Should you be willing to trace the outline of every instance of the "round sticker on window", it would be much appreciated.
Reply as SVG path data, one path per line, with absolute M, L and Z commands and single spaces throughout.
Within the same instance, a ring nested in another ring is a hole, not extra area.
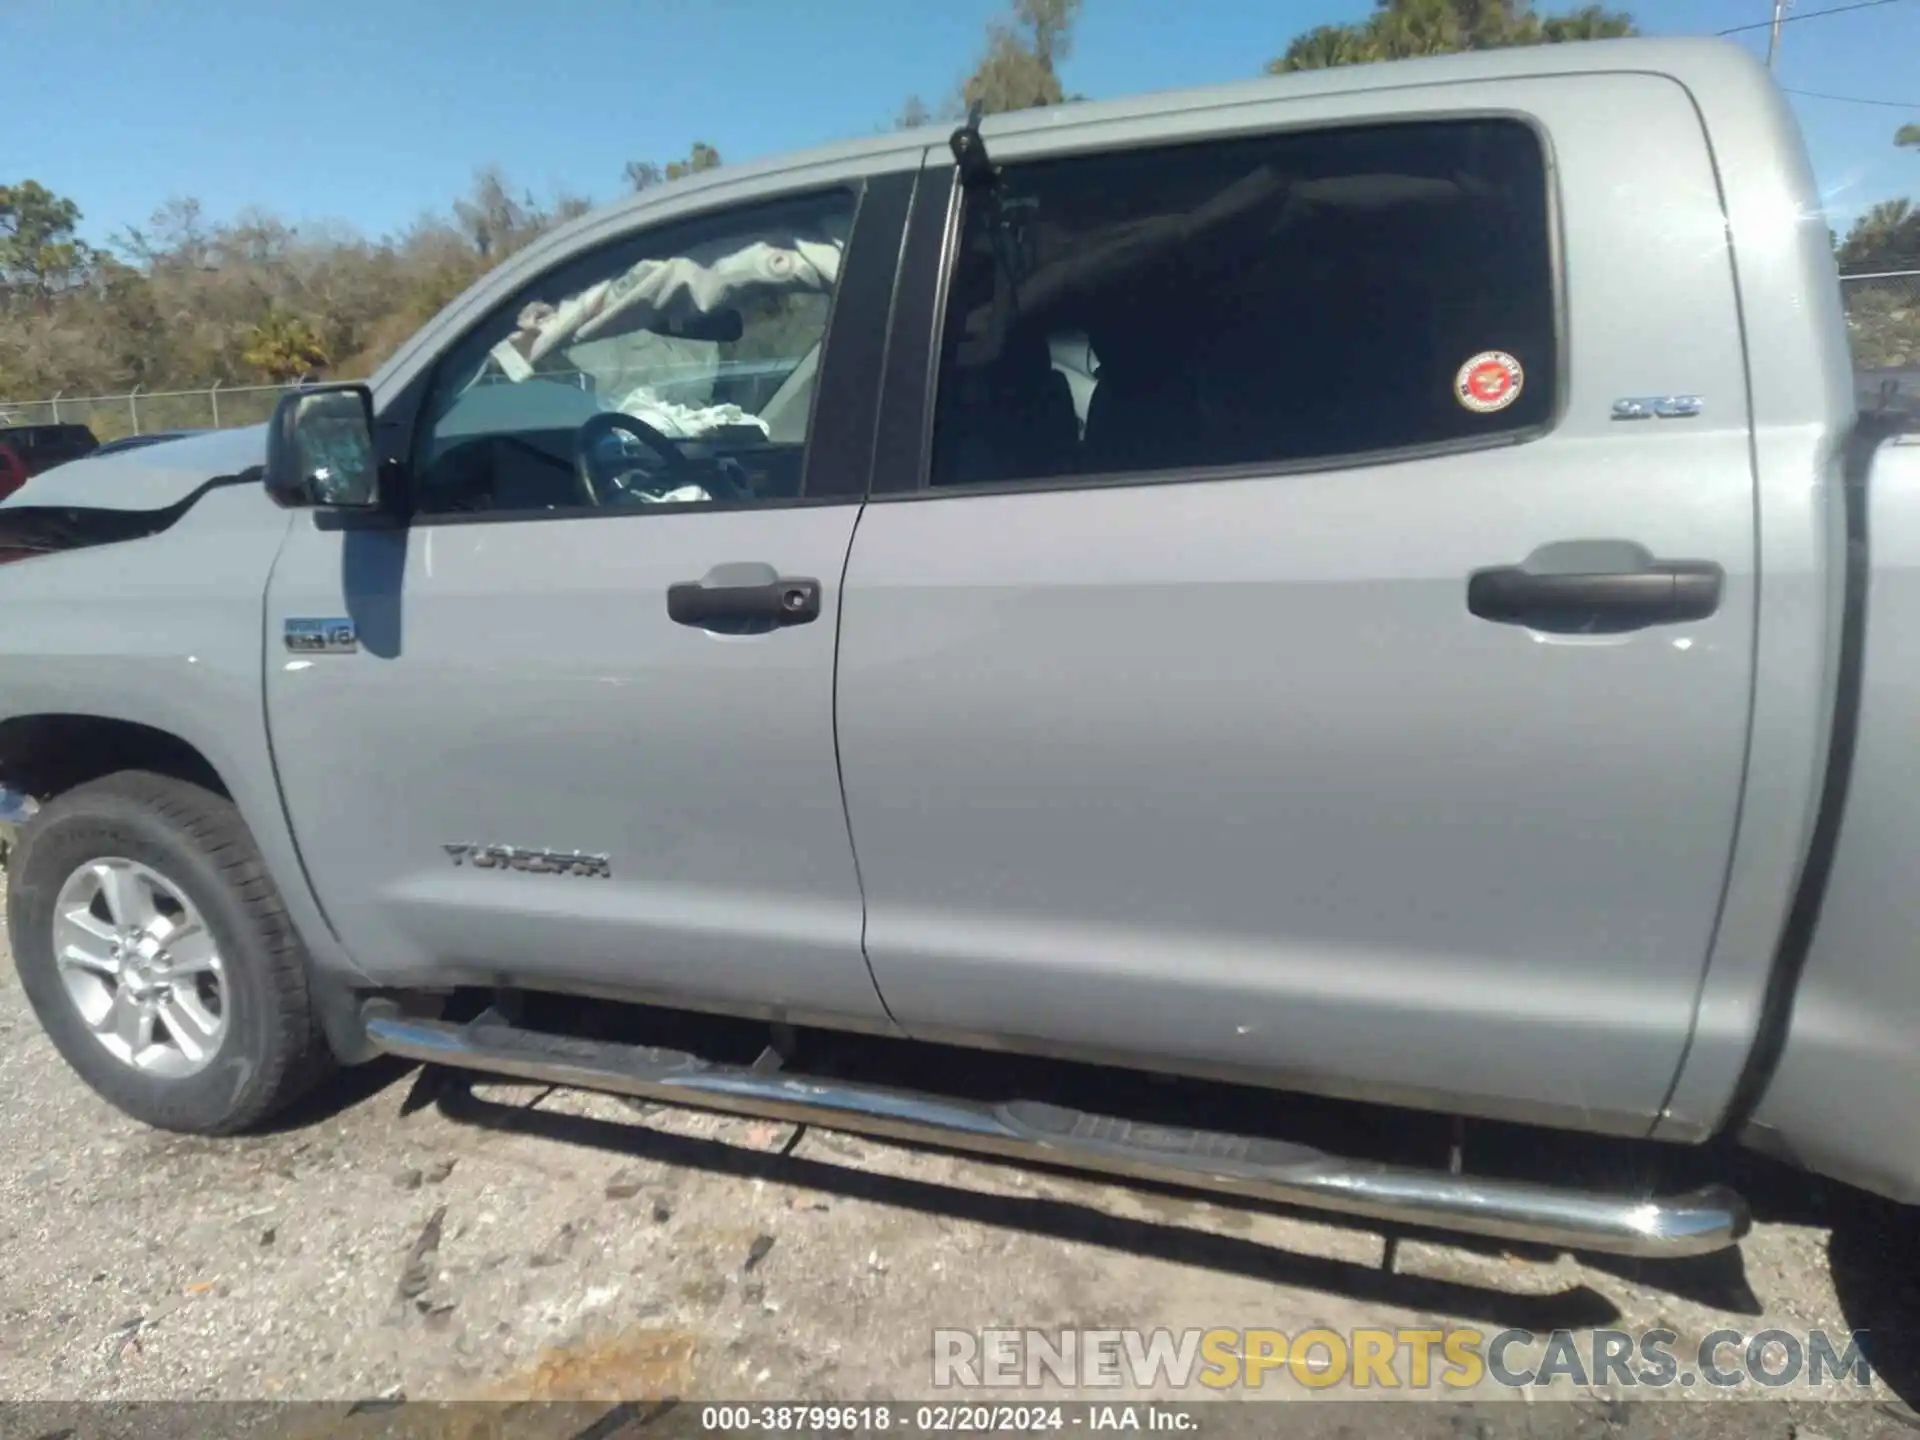
M 1484 351 L 1467 360 L 1456 373 L 1455 396 L 1465 408 L 1478 413 L 1492 413 L 1506 408 L 1520 395 L 1524 381 L 1524 372 L 1519 362 L 1510 354 L 1500 351 Z

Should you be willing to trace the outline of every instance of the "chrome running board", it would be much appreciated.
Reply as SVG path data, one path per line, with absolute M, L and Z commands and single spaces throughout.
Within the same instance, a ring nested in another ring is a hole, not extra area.
M 875 1086 L 713 1064 L 682 1052 L 558 1036 L 514 1027 L 489 1016 L 468 1024 L 405 1017 L 388 1001 L 374 1000 L 362 1009 L 368 1038 L 377 1049 L 407 1059 L 713 1110 L 787 1121 L 1330 1211 L 1376 1220 L 1589 1252 L 1656 1258 L 1694 1256 L 1730 1247 L 1746 1234 L 1751 1220 L 1743 1198 L 1714 1185 L 1666 1199 L 1613 1195 L 1344 1159 L 1283 1141 L 1127 1121 L 1030 1101 L 989 1104 Z

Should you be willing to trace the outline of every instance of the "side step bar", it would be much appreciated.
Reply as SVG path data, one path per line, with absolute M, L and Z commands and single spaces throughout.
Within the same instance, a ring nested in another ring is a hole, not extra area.
M 1284 1141 L 1132 1122 L 1029 1101 L 990 1104 L 873 1086 L 719 1065 L 676 1051 L 563 1037 L 519 1028 L 489 1016 L 467 1024 L 404 1017 L 390 1001 L 373 1000 L 362 1009 L 369 1041 L 381 1051 L 412 1060 L 713 1110 L 806 1124 L 1343 1213 L 1376 1220 L 1598 1253 L 1663 1259 L 1699 1255 L 1734 1245 L 1749 1231 L 1750 1214 L 1742 1197 L 1713 1185 L 1666 1200 L 1620 1196 L 1343 1159 Z

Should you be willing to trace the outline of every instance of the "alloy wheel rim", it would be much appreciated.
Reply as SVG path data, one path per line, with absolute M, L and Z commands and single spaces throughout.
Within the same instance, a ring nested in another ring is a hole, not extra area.
M 135 1070 L 167 1079 L 195 1074 L 213 1061 L 225 1036 L 230 1015 L 229 990 L 223 957 L 201 913 L 179 886 L 149 866 L 123 858 L 103 856 L 78 867 L 60 887 L 54 909 L 52 951 L 67 994 L 87 1029 L 109 1054 Z

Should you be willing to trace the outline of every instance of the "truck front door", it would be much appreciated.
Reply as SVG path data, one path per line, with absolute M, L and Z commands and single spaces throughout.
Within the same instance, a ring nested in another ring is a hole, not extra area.
M 864 1022 L 884 1017 L 860 949 L 861 905 L 835 764 L 831 690 L 840 576 L 865 484 L 875 406 L 872 383 L 913 172 L 876 177 L 825 174 L 807 191 L 679 214 L 636 233 L 618 226 L 446 320 L 437 358 L 377 398 L 411 458 L 405 516 L 369 525 L 320 514 L 300 518 L 270 583 L 267 699 L 272 740 L 295 836 L 329 923 L 377 981 L 549 984 Z

